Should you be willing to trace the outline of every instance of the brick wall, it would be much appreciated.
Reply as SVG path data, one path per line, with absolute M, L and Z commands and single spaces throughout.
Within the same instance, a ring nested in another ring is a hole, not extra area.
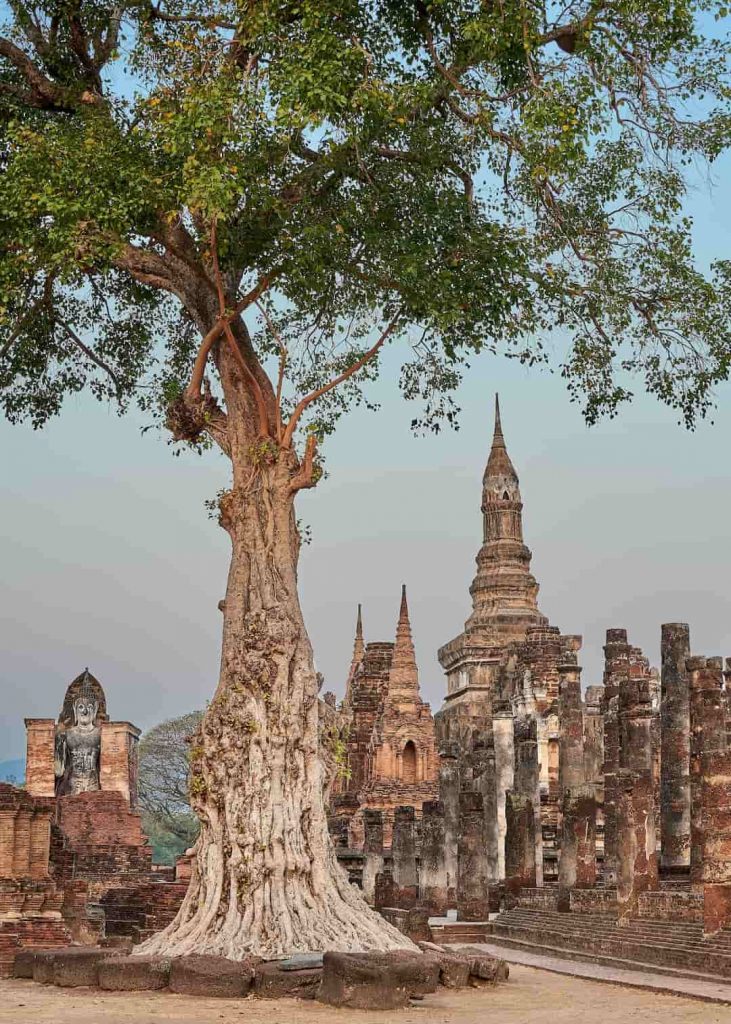
M 140 816 L 130 810 L 123 795 L 114 791 L 98 791 L 61 797 L 58 801 L 57 820 L 59 826 L 66 835 L 72 848 L 93 845 L 107 846 L 111 845 L 140 846 L 145 845 Z

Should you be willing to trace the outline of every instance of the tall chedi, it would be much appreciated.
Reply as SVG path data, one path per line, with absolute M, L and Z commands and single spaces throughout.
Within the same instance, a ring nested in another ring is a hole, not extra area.
M 530 570 L 531 552 L 523 541 L 522 502 L 518 476 L 506 448 L 496 396 L 494 436 L 482 483 L 483 542 L 477 556 L 477 571 L 470 589 L 473 607 L 463 632 L 438 650 L 439 660 L 447 676 L 447 692 L 443 706 L 434 718 L 441 753 L 459 758 L 461 788 L 482 791 L 485 811 L 485 841 L 497 878 L 505 877 L 507 840 L 506 794 L 518 785 L 516 736 L 528 730 L 535 738 L 533 745 L 541 772 L 531 796 L 536 832 L 536 877 L 542 877 L 542 798 L 550 797 L 551 773 L 558 762 L 558 725 L 554 716 L 544 714 L 558 696 L 558 665 L 564 657 L 564 639 L 537 608 L 538 585 Z M 475 773 L 483 761 L 488 767 L 478 778 Z M 554 818 L 555 800 L 549 805 Z
M 459 739 L 460 733 L 480 728 L 489 734 L 492 729 L 492 693 L 499 664 L 507 646 L 525 639 L 528 628 L 548 626 L 548 620 L 538 609 L 537 599 L 539 586 L 530 571 L 531 553 L 523 541 L 522 514 L 523 507 L 518 476 L 508 453 L 501 425 L 499 403 L 496 395 L 494 436 L 482 482 L 483 543 L 477 555 L 477 571 L 470 588 L 473 609 L 462 633 L 439 649 L 438 658 L 447 675 L 447 693 L 445 705 L 438 715 L 438 732 L 440 740 Z
M 523 639 L 529 626 L 547 624 L 547 619 L 538 611 L 537 600 L 539 586 L 530 571 L 531 551 L 523 542 L 522 513 L 523 507 L 518 476 L 508 454 L 502 430 L 498 397 L 496 395 L 494 436 L 483 478 L 482 490 L 483 544 L 477 556 L 477 573 L 470 588 L 474 610 L 464 626 L 467 634 L 479 633 L 486 639 L 503 643 Z

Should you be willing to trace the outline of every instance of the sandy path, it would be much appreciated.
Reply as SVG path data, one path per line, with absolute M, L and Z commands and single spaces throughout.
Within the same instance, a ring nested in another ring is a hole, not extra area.
M 313 1002 L 202 999 L 163 993 L 102 994 L 94 990 L 65 990 L 18 980 L 0 981 L 0 1021 L 4 1024 L 337 1024 L 479 1024 L 664 1024 L 731 1024 L 731 1007 L 709 1004 L 694 1000 L 566 977 L 514 964 L 509 982 L 494 989 L 453 992 L 442 990 L 411 1009 L 400 1011 L 338 1011 Z

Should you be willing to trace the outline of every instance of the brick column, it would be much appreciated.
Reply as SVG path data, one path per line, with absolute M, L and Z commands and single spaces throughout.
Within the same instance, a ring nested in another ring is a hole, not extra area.
M 365 898 L 369 903 L 373 903 L 375 898 L 375 887 L 377 874 L 382 871 L 384 862 L 383 849 L 384 832 L 383 827 L 383 814 L 381 810 L 367 808 L 363 809 L 364 839 L 363 851 L 365 856 L 363 868 L 362 887 Z
M 505 884 L 508 892 L 516 894 L 524 887 L 532 888 L 536 886 L 535 840 L 535 821 L 534 804 L 530 799 L 520 794 L 510 791 L 506 795 L 506 809 Z
M 419 871 L 419 904 L 428 908 L 433 915 L 443 916 L 449 907 L 446 862 L 445 831 L 445 815 L 444 806 L 441 801 L 427 801 L 422 805 L 421 840 Z
M 705 856 L 705 833 L 703 815 L 703 782 L 709 759 L 726 751 L 725 721 L 725 702 L 721 691 L 722 676 L 720 659 L 697 657 L 690 657 L 686 662 L 690 683 L 691 746 L 690 765 L 691 827 L 690 875 L 693 886 L 699 890 L 703 882 L 703 864 Z
M 457 899 L 458 919 L 466 921 L 484 921 L 488 919 L 489 910 L 487 854 L 485 844 L 484 809 L 482 795 L 476 792 L 464 791 L 460 795 L 460 822 L 458 852 L 458 895 Z
M 21 806 L 16 813 L 13 846 L 13 864 L 12 873 L 15 878 L 27 878 L 30 873 L 30 830 L 31 810 Z
M 584 736 L 584 720 L 581 694 L 580 669 L 574 662 L 558 666 L 559 680 L 560 753 L 559 768 L 559 785 L 561 797 L 562 818 L 561 844 L 558 874 L 558 910 L 566 911 L 570 910 L 570 892 L 575 887 L 593 887 L 596 878 L 595 823 L 595 800 L 593 779 L 589 784 L 585 779 Z
M 703 756 L 702 808 L 704 839 L 704 854 L 702 868 L 704 907 L 704 935 L 709 938 L 731 923 L 731 752 L 727 751 Z
M 46 809 L 33 811 L 30 824 L 30 857 L 29 872 L 31 877 L 35 879 L 45 879 L 49 873 L 50 839 L 50 823 L 51 811 Z
M 506 793 L 514 788 L 515 759 L 513 727 L 513 714 L 509 707 L 496 707 L 493 719 L 493 730 L 495 754 L 498 847 L 498 876 L 500 880 L 506 877 L 506 834 L 507 830 L 506 813 Z
M 467 759 L 467 765 L 463 765 L 462 782 L 463 788 L 482 794 L 483 802 L 484 828 L 483 833 L 485 848 L 487 877 L 490 883 L 499 882 L 499 840 L 495 751 L 492 731 L 485 730 L 476 736 L 472 749 Z
M 460 781 L 456 745 L 447 743 L 440 752 L 439 765 L 439 798 L 444 810 L 444 862 L 446 877 L 448 907 L 456 907 L 457 893 L 458 863 L 459 805 Z
M 601 707 L 604 695 L 602 686 L 591 686 L 586 689 L 584 697 L 583 712 L 584 777 L 587 782 L 594 782 L 595 786 L 603 791 L 604 729 Z
M 616 803 L 617 817 L 617 898 L 620 923 L 627 920 L 636 913 L 639 894 L 645 891 L 658 888 L 658 856 L 656 832 L 654 769 L 653 722 L 651 683 L 648 677 L 620 679 L 619 696 L 620 766 L 617 775 Z
M 120 792 L 133 810 L 137 808 L 137 744 L 141 731 L 128 722 L 102 722 L 101 727 L 100 781 L 100 789 L 108 791 Z
M 25 719 L 27 739 L 26 770 L 25 790 L 30 796 L 55 797 L 54 755 L 55 745 L 55 723 L 53 719 Z
M 603 765 L 604 761 L 604 723 L 602 711 L 603 697 L 603 686 L 591 686 L 586 689 L 584 696 L 584 774 L 587 785 L 593 786 L 595 813 L 595 875 L 598 870 L 598 865 L 603 857 L 604 843 L 604 819 L 603 815 L 604 791 Z
M 689 626 L 683 622 L 662 624 L 661 641 L 661 784 L 660 790 L 661 810 L 661 863 L 664 868 L 685 868 L 690 866 L 690 827 L 691 811 L 690 788 L 690 692 L 686 662 L 690 654 Z
M 13 870 L 15 826 L 16 808 L 0 809 L 0 878 L 14 878 Z
M 606 631 L 604 689 L 602 708 L 604 721 L 604 764 L 603 768 L 604 782 L 604 851 L 603 872 L 605 881 L 610 884 L 616 883 L 618 858 L 617 839 L 617 774 L 619 770 L 619 679 L 628 674 L 629 648 L 626 629 L 610 629 Z
M 415 842 L 415 811 L 413 806 L 399 806 L 395 809 L 391 849 L 392 859 L 392 869 L 396 906 L 403 909 L 408 909 L 416 905 L 418 889 Z
M 384 869 L 377 874 L 375 879 L 374 894 L 374 907 L 379 910 L 386 907 L 395 907 L 397 903 L 392 871 L 388 869 Z
M 535 885 L 543 885 L 543 845 L 540 788 L 540 767 L 538 759 L 537 725 L 536 718 L 528 717 L 514 720 L 514 739 L 515 761 L 514 792 L 530 800 L 533 806 L 533 816 L 534 826 L 533 837 L 535 865 Z

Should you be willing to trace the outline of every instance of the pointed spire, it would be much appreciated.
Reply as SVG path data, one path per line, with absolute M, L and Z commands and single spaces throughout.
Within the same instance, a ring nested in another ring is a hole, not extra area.
M 362 607 L 359 602 L 358 607 L 355 636 L 351 663 L 346 682 L 346 689 L 344 701 L 345 706 L 349 706 L 351 702 L 354 679 L 359 666 L 364 656 L 365 648 L 363 633 L 362 614 Z
M 483 501 L 488 494 L 501 497 L 507 490 L 510 495 L 511 500 L 520 500 L 518 488 L 519 483 L 518 476 L 508 454 L 502 428 L 498 393 L 495 397 L 495 416 L 493 440 L 483 479 Z
M 418 672 L 410 624 L 406 592 L 406 586 L 402 584 L 402 590 L 399 614 L 389 680 L 389 688 L 391 692 L 398 690 L 418 693 L 419 686 L 418 679 Z
M 364 652 L 364 644 L 362 618 L 362 606 L 359 602 L 358 607 L 356 629 L 353 654 L 353 662 L 362 660 Z
M 500 412 L 499 395 L 496 391 L 495 398 L 495 412 L 494 425 L 493 448 L 497 445 L 505 447 L 505 442 L 502 430 Z
M 402 583 L 401 596 L 401 600 L 399 616 L 399 625 L 405 623 L 410 628 L 406 591 L 406 585 Z

